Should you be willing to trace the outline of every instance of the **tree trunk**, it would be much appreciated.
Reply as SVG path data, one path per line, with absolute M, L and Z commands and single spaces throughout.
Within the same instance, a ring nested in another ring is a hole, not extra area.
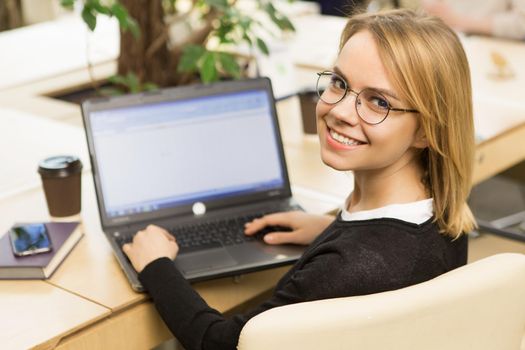
M 21 9 L 21 5 L 20 0 L 0 0 L 0 31 L 16 28 L 21 26 L 22 24 Z
M 121 0 L 122 5 L 125 6 L 131 16 L 137 21 L 141 34 L 139 38 L 135 38 L 130 31 L 125 32 L 121 32 L 120 52 L 120 56 L 118 60 L 118 73 L 124 75 L 130 72 L 135 73 L 142 82 L 152 82 L 160 86 L 167 86 L 172 85 L 176 75 L 176 68 L 173 66 L 171 56 L 167 45 L 167 41 L 163 43 L 153 52 L 148 54 L 148 50 L 153 42 L 158 38 L 164 36 L 167 29 L 164 23 L 164 14 L 162 6 L 162 0 Z
M 182 73 L 177 72 L 177 66 L 184 48 L 187 44 L 203 44 L 212 30 L 212 23 L 220 14 L 213 10 L 209 11 L 204 17 L 204 23 L 200 28 L 191 33 L 181 45 L 170 47 L 169 43 L 168 26 L 164 20 L 164 14 L 161 0 L 119 0 L 127 9 L 129 13 L 137 22 L 142 35 L 137 39 L 129 32 L 121 32 L 120 55 L 118 62 L 118 73 L 122 75 L 133 72 L 144 82 L 152 82 L 162 87 L 186 84 L 196 79 L 194 74 Z

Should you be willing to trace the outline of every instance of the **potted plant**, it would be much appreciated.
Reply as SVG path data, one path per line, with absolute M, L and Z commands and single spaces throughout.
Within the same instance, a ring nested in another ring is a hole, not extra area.
M 241 55 L 223 50 L 223 46 L 246 44 L 249 48 L 259 50 L 266 55 L 270 52 L 260 32 L 272 33 L 272 30 L 268 28 L 255 16 L 244 11 L 239 7 L 236 0 L 108 0 L 82 0 L 81 12 L 83 20 L 92 31 L 96 28 L 98 15 L 113 16 L 118 20 L 121 29 L 120 54 L 118 61 L 118 75 L 109 79 L 112 83 L 122 86 L 133 92 L 159 87 L 186 84 L 194 80 L 196 76 L 206 83 L 215 81 L 223 77 L 237 78 L 243 76 L 243 68 L 239 61 Z M 270 0 L 257 0 L 258 13 L 264 13 L 280 31 L 293 31 L 294 27 L 287 17 L 277 10 Z M 72 8 L 77 0 L 60 0 L 63 7 Z

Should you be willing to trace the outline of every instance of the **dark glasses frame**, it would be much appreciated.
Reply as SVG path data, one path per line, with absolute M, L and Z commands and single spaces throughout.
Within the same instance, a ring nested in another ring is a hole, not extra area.
M 395 111 L 409 113 L 419 113 L 419 111 L 412 109 L 395 108 L 390 106 L 390 103 L 384 95 L 377 91 L 372 89 L 365 89 L 359 92 L 357 92 L 348 87 L 348 84 L 345 79 L 338 74 L 334 72 L 330 71 L 317 72 L 318 77 L 316 87 L 317 93 L 320 99 L 325 103 L 330 105 L 334 105 L 342 101 L 347 96 L 349 92 L 353 93 L 356 97 L 355 98 L 355 109 L 357 113 L 361 120 L 368 124 L 372 125 L 376 125 L 382 123 L 388 116 L 391 111 Z M 378 122 L 371 122 L 362 117 L 358 110 L 359 97 L 363 91 L 368 91 L 371 90 L 385 100 L 389 104 L 386 108 L 386 113 L 384 117 Z M 324 91 L 321 91 L 319 84 L 321 77 L 326 76 L 335 76 L 341 80 L 344 84 L 344 93 L 340 99 L 334 102 L 329 102 L 324 100 L 322 96 Z

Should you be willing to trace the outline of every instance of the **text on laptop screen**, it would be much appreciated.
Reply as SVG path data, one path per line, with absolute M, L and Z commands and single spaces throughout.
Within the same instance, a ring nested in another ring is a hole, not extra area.
M 265 90 L 255 90 L 150 104 L 92 112 L 90 117 L 100 179 L 104 196 L 104 203 L 108 217 L 112 217 L 156 210 L 196 202 L 281 188 L 284 181 L 272 112 L 272 101 Z

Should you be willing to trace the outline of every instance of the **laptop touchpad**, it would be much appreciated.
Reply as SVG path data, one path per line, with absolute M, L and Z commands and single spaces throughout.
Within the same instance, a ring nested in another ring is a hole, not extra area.
M 178 268 L 186 274 L 226 267 L 238 265 L 237 263 L 224 248 L 220 248 L 216 249 L 206 250 L 205 251 L 186 254 L 176 258 L 175 263 Z

